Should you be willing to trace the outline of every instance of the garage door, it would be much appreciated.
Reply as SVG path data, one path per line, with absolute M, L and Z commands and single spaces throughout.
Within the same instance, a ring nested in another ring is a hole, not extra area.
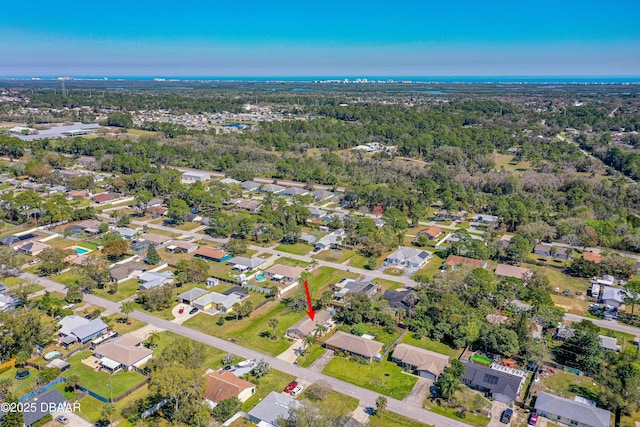
M 435 380 L 435 375 L 432 374 L 428 372 L 424 371 L 420 371 L 419 374 L 419 376 L 430 380 Z

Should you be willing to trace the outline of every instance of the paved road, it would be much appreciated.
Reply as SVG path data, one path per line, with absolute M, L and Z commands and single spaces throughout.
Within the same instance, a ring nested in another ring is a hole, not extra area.
M 346 382 L 307 369 L 241 346 L 194 330 L 140 311 L 134 311 L 130 317 L 152 325 L 156 328 L 172 332 L 246 359 L 264 359 L 275 369 L 285 372 L 310 383 L 326 382 L 331 385 L 332 389 L 349 396 L 359 399 L 361 403 L 370 407 L 375 407 L 375 402 L 379 394 Z M 428 411 L 418 407 L 409 405 L 405 402 L 388 397 L 388 410 L 421 422 L 431 424 L 437 427 L 463 427 L 468 425 Z M 20 276 L 24 279 L 38 283 L 51 291 L 66 293 L 66 287 L 47 278 L 25 272 Z M 105 308 L 111 311 L 119 311 L 120 303 L 111 301 L 92 295 L 84 295 L 84 301 Z
M 577 322 L 584 320 L 588 320 L 592 322 L 599 327 L 613 330 L 634 335 L 640 337 L 640 328 L 628 325 L 622 324 L 616 321 L 610 320 L 595 319 L 581 316 L 573 314 L 568 313 L 564 315 L 564 319 L 568 321 Z

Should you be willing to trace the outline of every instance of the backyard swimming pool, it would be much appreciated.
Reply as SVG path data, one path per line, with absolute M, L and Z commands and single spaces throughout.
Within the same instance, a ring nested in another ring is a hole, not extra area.
M 83 255 L 88 253 L 92 251 L 91 250 L 77 246 L 73 247 L 78 255 Z
M 260 282 L 264 282 L 266 280 L 264 276 L 262 275 L 258 275 L 260 276 L 256 276 L 256 281 Z

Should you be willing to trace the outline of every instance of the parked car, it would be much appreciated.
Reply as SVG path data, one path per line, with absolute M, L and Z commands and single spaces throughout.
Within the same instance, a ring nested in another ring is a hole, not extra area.
M 513 410 L 509 408 L 507 408 L 502 414 L 500 420 L 501 423 L 505 424 L 509 424 L 511 421 L 513 414 Z
M 538 416 L 536 413 L 532 413 L 529 418 L 528 424 L 532 426 L 538 425 L 537 424 Z
M 69 423 L 69 419 L 65 416 L 63 415 L 59 415 L 55 417 L 55 421 L 63 425 L 67 425 Z
M 179 310 L 178 314 L 183 314 L 184 312 L 184 307 L 180 307 Z
M 290 393 L 291 396 L 293 397 L 297 397 L 304 389 L 304 387 L 302 386 L 297 386 L 297 387 L 293 389 Z
M 90 314 L 88 314 L 84 316 L 86 320 L 87 319 L 90 320 L 94 317 Z
M 40 261 L 40 259 L 38 258 L 33 258 L 35 259 L 31 259 L 28 263 L 29 265 L 33 265 L 39 263 Z
M 195 308 L 192 308 L 189 312 L 190 315 L 192 315 L 198 312 L 198 308 L 194 307 Z
M 2 283 L 0 283 L 0 293 L 3 293 L 7 291 L 8 289 L 7 285 L 6 285 Z
M 287 393 L 289 393 L 296 388 L 298 384 L 296 381 L 292 381 L 284 388 L 284 392 Z

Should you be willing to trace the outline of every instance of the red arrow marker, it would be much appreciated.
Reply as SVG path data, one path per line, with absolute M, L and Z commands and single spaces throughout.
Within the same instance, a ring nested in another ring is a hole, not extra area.
M 312 321 L 314 320 L 315 312 L 312 307 L 312 303 L 308 285 L 308 283 L 305 279 L 304 284 L 308 307 L 309 308 L 307 312 L 306 312 Z

